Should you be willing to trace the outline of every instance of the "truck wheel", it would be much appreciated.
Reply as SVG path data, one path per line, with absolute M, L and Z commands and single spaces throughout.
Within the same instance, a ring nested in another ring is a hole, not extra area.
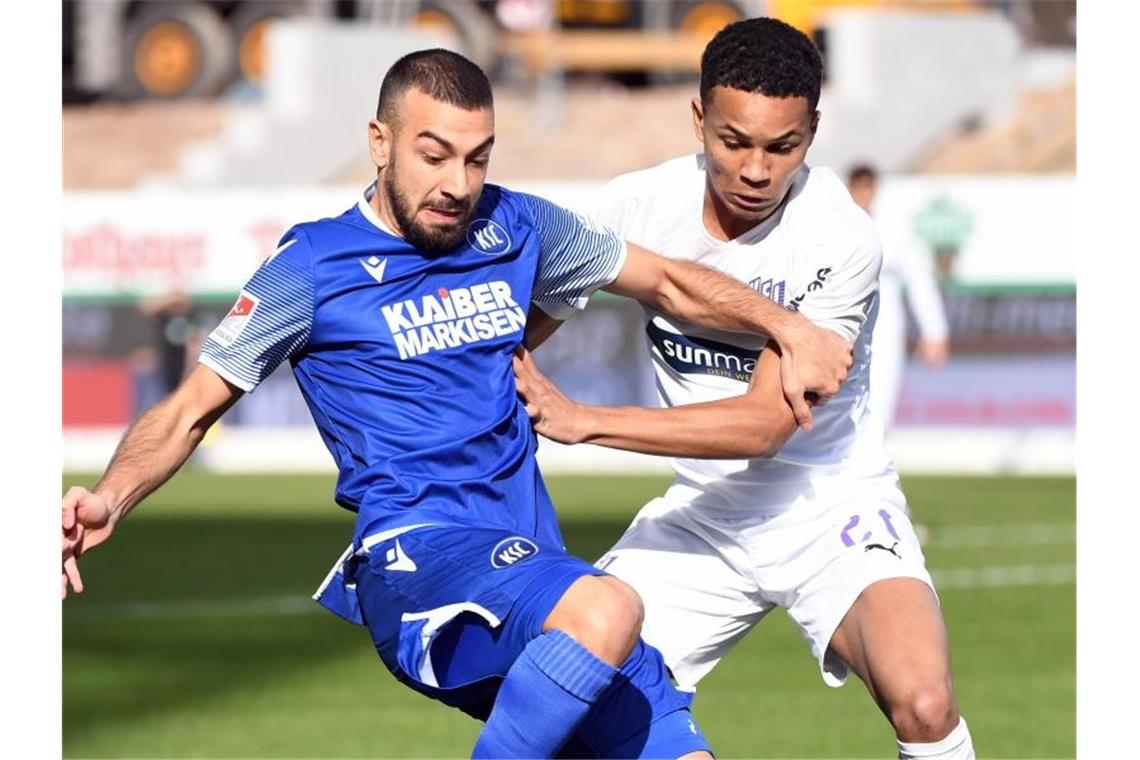
M 404 22 L 427 32 L 435 32 L 455 40 L 461 52 L 491 76 L 498 62 L 497 39 L 497 29 L 493 20 L 470 0 L 423 0 L 416 11 L 409 15 Z
M 263 77 L 266 59 L 264 50 L 265 32 L 273 20 L 290 18 L 301 14 L 304 10 L 304 3 L 299 0 L 252 0 L 238 5 L 228 19 L 231 38 L 234 46 L 232 56 L 233 65 L 232 74 L 234 80 L 259 85 Z
M 171 99 L 214 95 L 220 90 L 230 72 L 231 43 L 228 31 L 223 21 L 213 9 L 205 4 L 192 2 L 152 2 L 143 6 L 140 12 L 128 21 L 125 34 L 126 50 L 123 83 L 124 95 L 129 98 L 162 98 Z
M 674 31 L 696 35 L 709 40 L 725 26 L 746 17 L 740 7 L 730 0 L 685 0 L 675 4 L 670 13 L 671 27 Z M 690 72 L 656 70 L 649 73 L 649 82 L 658 85 L 675 85 L 692 81 L 696 76 Z
M 696 34 L 710 39 L 727 25 L 743 19 L 745 15 L 735 3 L 724 0 L 691 0 L 677 5 L 673 15 L 673 28 L 680 32 Z

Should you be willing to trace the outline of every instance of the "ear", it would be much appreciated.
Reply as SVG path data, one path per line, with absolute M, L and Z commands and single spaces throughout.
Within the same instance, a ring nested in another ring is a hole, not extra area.
M 811 118 L 809 128 L 809 136 L 810 134 L 809 142 L 814 141 L 814 137 L 816 136 L 821 115 L 819 110 L 815 110 Z
M 369 149 L 371 157 L 378 170 L 382 170 L 388 165 L 393 147 L 393 133 L 389 125 L 376 119 L 371 119 L 368 126 Z
M 698 141 L 703 144 L 704 140 L 703 127 L 704 116 L 703 111 L 703 106 L 699 96 L 691 99 L 691 107 L 693 122 L 694 133 Z

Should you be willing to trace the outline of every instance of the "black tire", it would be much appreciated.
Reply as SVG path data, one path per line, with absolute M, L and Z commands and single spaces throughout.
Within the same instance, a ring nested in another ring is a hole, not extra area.
M 672 26 L 674 30 L 700 33 L 710 38 L 724 26 L 747 17 L 745 10 L 737 3 L 732 0 L 686 0 L 675 4 L 672 15 Z
M 301 0 L 247 0 L 236 7 L 228 19 L 232 48 L 231 55 L 232 64 L 230 80 L 237 82 L 243 81 L 255 86 L 259 86 L 264 63 L 261 36 L 264 31 L 263 23 L 276 19 L 286 19 L 301 15 L 305 9 L 305 3 Z
M 152 2 L 145 4 L 126 24 L 122 85 L 123 95 L 128 98 L 174 99 L 217 95 L 231 72 L 232 43 L 225 23 L 215 10 L 204 3 L 190 2 Z
M 711 19 L 719 19 L 727 24 L 747 17 L 745 10 L 741 5 L 731 0 L 682 0 L 674 3 L 669 14 L 670 29 L 674 31 L 689 31 L 702 34 L 710 40 L 723 25 L 719 22 L 712 22 Z M 672 85 L 689 82 L 698 78 L 697 74 L 690 72 L 668 71 L 652 71 L 649 78 L 651 83 L 658 85 Z
M 417 17 L 429 16 L 442 20 L 446 18 L 445 24 L 449 25 L 458 39 L 460 52 L 480 67 L 488 76 L 492 76 L 498 65 L 497 28 L 493 19 L 470 0 L 422 0 L 416 13 L 404 21 L 414 26 Z

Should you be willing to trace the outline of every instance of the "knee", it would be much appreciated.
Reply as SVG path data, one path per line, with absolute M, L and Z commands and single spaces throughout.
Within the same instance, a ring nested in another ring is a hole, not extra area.
M 911 742 L 934 742 L 943 739 L 952 731 L 959 721 L 959 717 L 952 691 L 948 684 L 919 688 L 912 691 L 903 699 L 891 706 L 890 715 L 892 723 L 900 740 Z
M 575 585 L 573 598 L 565 608 L 558 610 L 557 619 L 552 616 L 551 625 L 570 635 L 580 644 L 600 659 L 615 667 L 620 666 L 633 650 L 640 635 L 644 612 L 641 599 L 633 588 L 615 578 L 607 575 L 580 579 Z

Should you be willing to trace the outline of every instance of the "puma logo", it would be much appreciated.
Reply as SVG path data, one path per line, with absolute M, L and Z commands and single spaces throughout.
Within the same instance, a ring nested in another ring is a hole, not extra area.
M 877 543 L 872 543 L 865 545 L 864 550 L 865 552 L 874 549 L 880 549 L 889 552 L 901 560 L 901 556 L 895 549 L 899 543 L 897 540 L 891 547 L 887 547 L 884 545 Z

